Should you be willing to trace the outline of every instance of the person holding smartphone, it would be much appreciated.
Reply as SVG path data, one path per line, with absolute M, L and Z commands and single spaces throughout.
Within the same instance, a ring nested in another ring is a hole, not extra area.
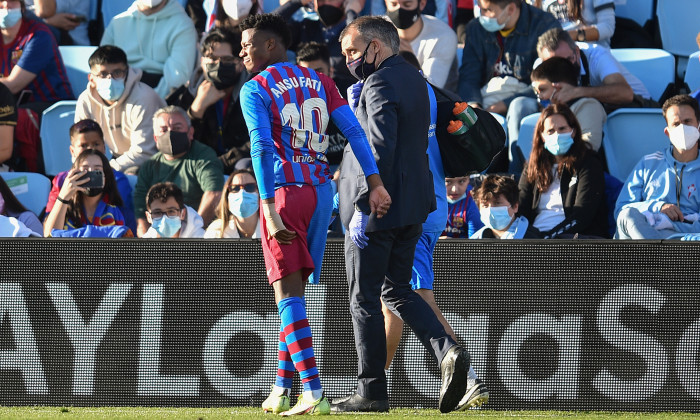
M 78 155 L 71 169 L 68 173 L 54 205 L 44 222 L 44 236 L 50 236 L 53 229 L 65 230 L 76 229 L 87 225 L 102 226 L 125 225 L 124 216 L 118 208 L 124 204 L 116 184 L 115 177 L 107 159 L 103 153 L 94 149 L 86 149 Z

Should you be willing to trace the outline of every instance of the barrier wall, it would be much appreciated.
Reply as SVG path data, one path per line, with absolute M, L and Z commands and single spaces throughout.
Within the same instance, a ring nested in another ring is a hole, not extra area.
M 0 240 L 0 404 L 210 406 L 259 404 L 267 394 L 275 373 L 279 323 L 271 289 L 267 284 L 259 242 L 216 240 L 26 240 Z M 700 410 L 700 335 L 699 246 L 685 242 L 440 241 L 435 254 L 438 303 L 472 355 L 473 365 L 491 389 L 490 409 L 530 409 Z M 322 380 L 328 396 L 343 396 L 355 386 L 356 360 L 345 282 L 342 242 L 328 243 L 321 286 L 308 288 L 307 303 Z M 436 407 L 439 384 L 437 365 L 407 329 L 389 376 L 392 406 Z

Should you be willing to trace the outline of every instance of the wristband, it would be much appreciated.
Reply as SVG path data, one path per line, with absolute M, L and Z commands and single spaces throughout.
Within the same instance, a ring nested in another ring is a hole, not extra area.
M 62 203 L 66 204 L 70 204 L 70 201 L 63 199 L 59 196 L 57 196 L 56 200 Z

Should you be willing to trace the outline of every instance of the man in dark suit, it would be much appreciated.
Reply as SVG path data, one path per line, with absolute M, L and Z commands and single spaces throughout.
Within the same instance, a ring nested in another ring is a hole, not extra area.
M 430 116 L 428 94 L 426 84 L 419 72 L 398 55 L 399 39 L 395 26 L 380 17 L 361 17 L 351 23 L 340 35 L 341 44 L 350 72 L 364 83 L 355 113 L 370 141 L 384 185 L 392 198 L 391 208 L 381 220 L 369 211 L 365 178 L 352 151 L 346 147 L 340 175 L 340 217 L 346 229 L 345 252 L 350 295 L 350 306 L 358 355 L 358 389 L 352 395 L 333 402 L 331 411 L 388 411 L 389 405 L 384 365 L 387 357 L 385 331 L 380 299 L 409 325 L 441 365 L 442 382 L 439 407 L 442 412 L 453 411 L 465 394 L 469 356 L 447 333 L 428 304 L 411 289 L 410 282 L 415 248 L 422 231 L 421 225 L 429 213 L 436 208 L 434 187 L 428 165 L 427 151 Z

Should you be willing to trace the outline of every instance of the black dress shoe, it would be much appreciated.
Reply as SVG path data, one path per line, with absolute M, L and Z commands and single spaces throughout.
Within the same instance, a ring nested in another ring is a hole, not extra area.
M 341 398 L 333 399 L 331 403 L 331 412 L 389 412 L 389 404 L 388 400 L 374 400 L 362 397 L 356 393 Z
M 454 345 L 448 351 L 441 362 L 441 377 L 442 381 L 439 400 L 439 410 L 443 413 L 451 412 L 456 408 L 466 391 L 467 379 L 467 375 L 470 363 L 470 357 L 467 351 L 460 346 Z

